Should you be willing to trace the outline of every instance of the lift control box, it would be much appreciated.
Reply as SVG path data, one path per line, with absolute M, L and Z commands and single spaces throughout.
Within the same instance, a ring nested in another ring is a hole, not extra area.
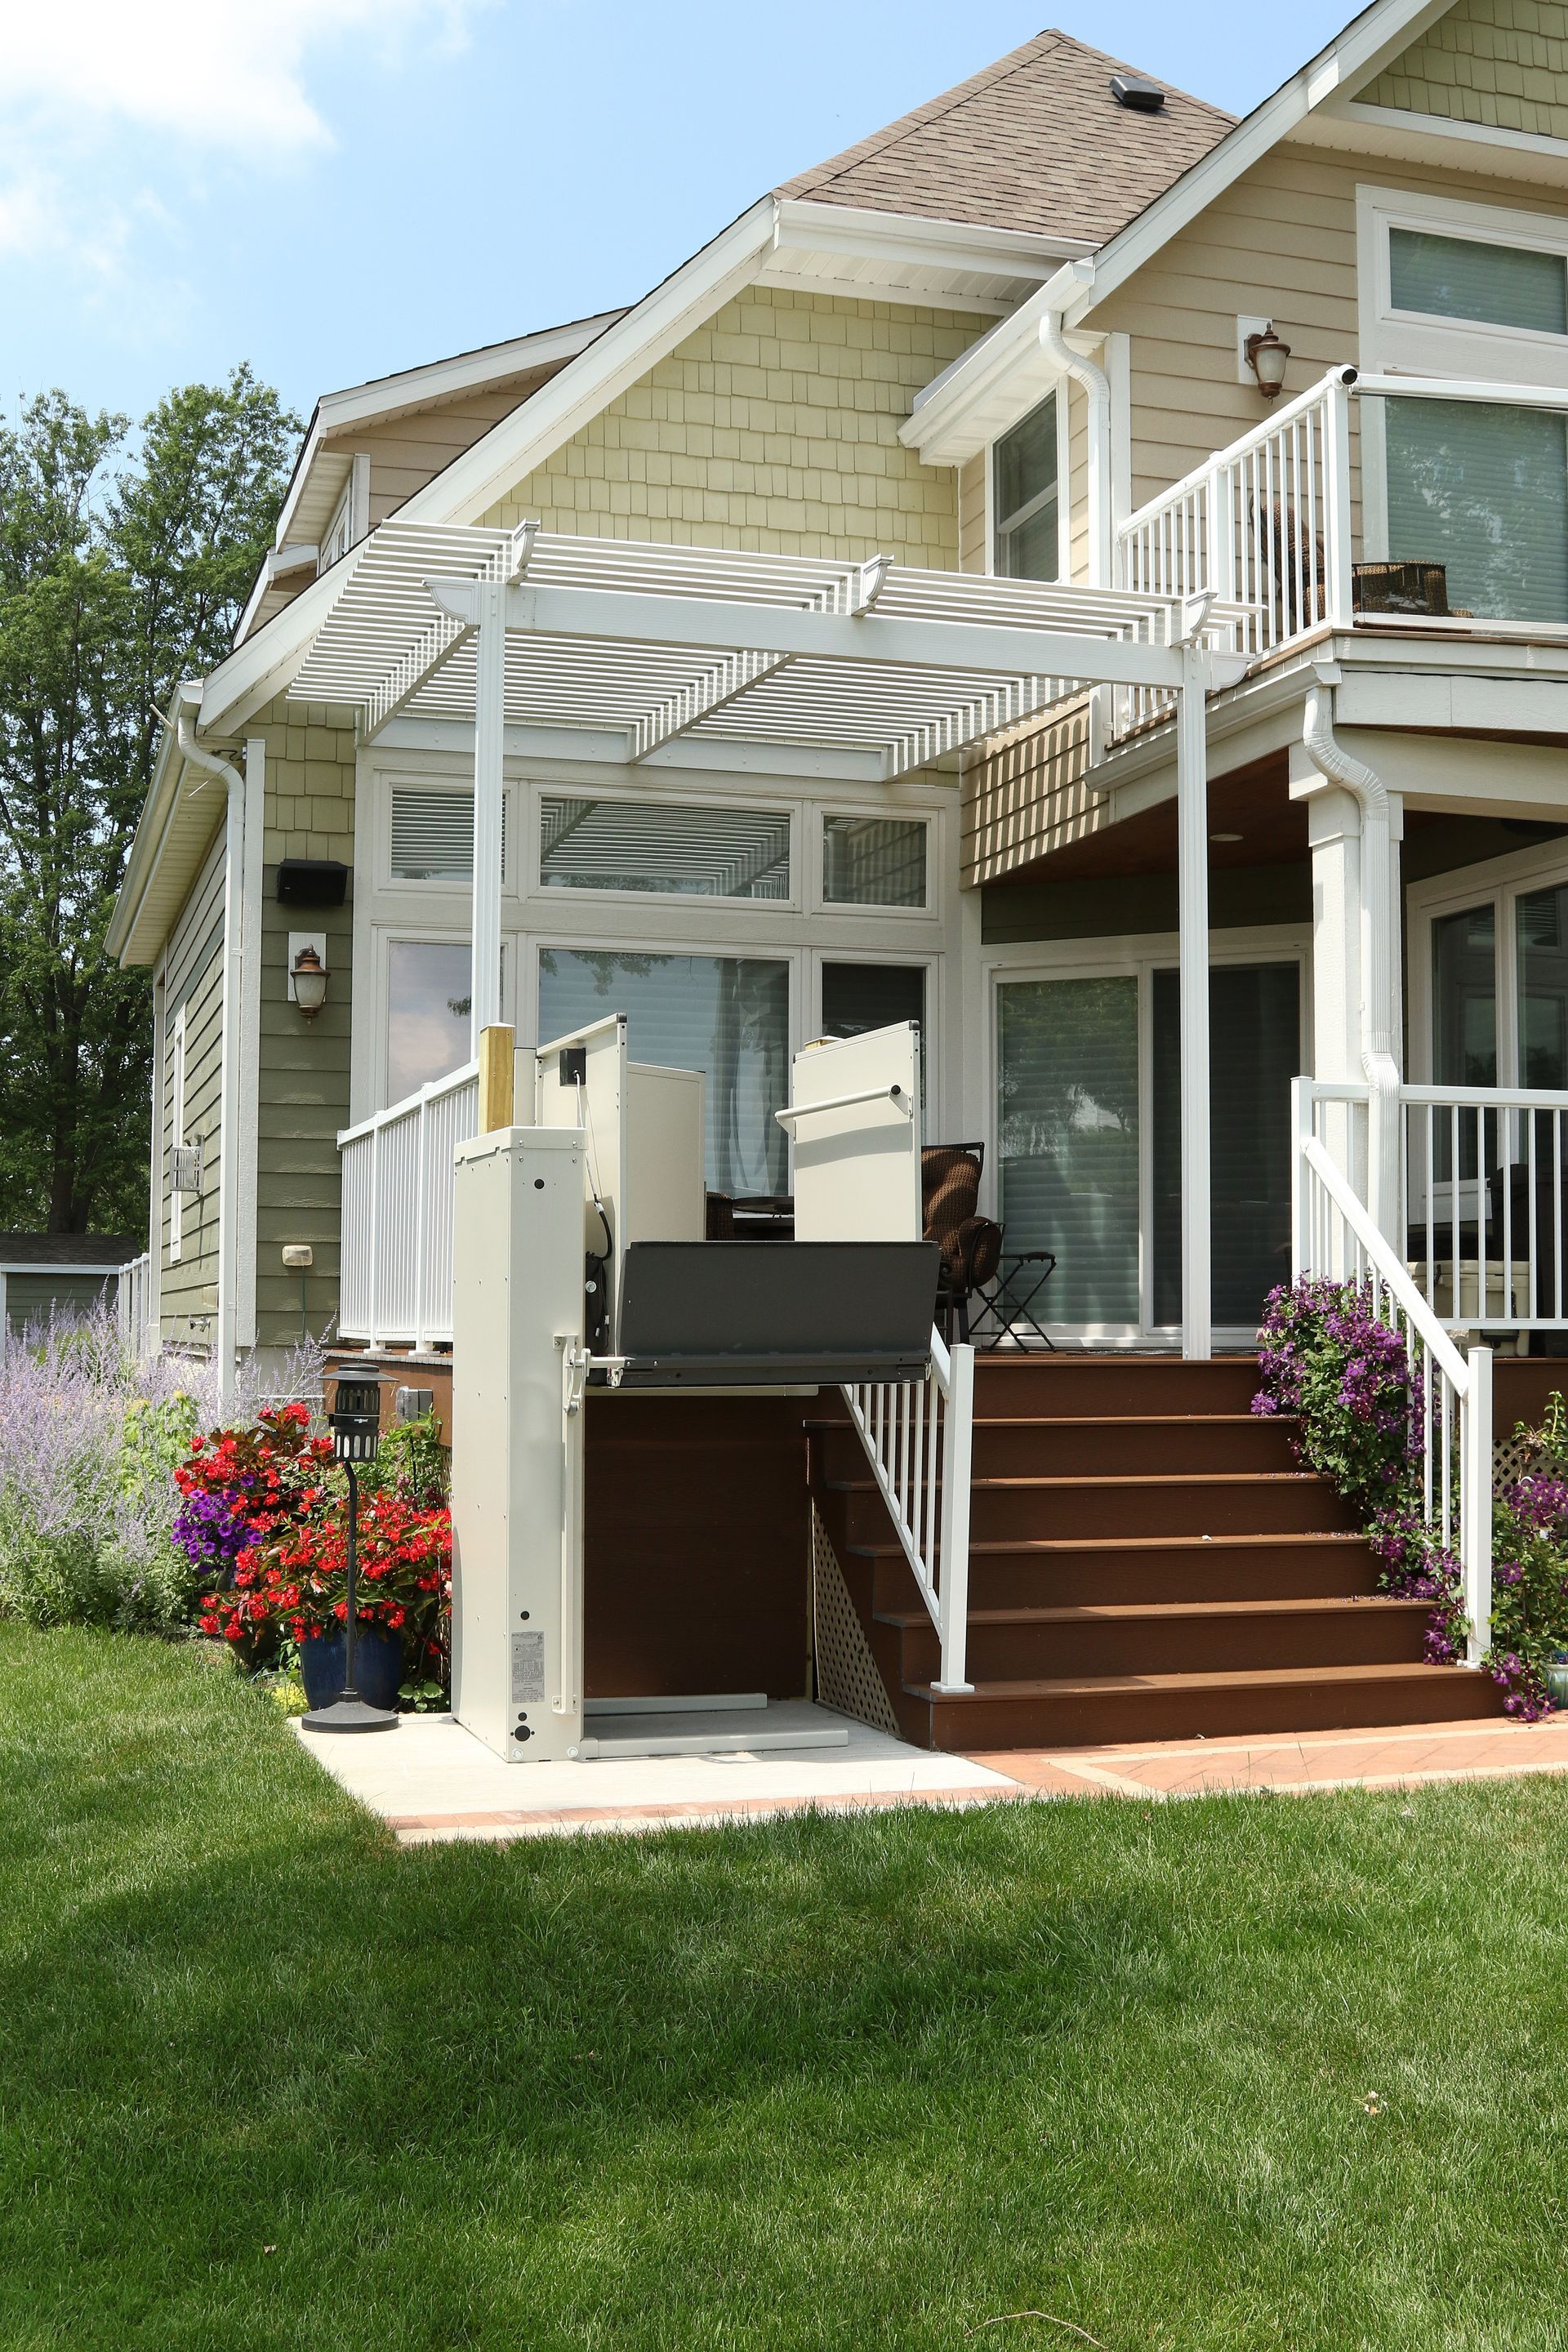
M 582 1738 L 582 1412 L 567 1411 L 568 1353 L 581 1345 L 584 1321 L 584 1137 L 578 1129 L 508 1128 L 477 1137 L 457 1149 L 453 1198 L 453 1709 L 459 1721 L 507 1761 L 559 1760 L 574 1752 Z

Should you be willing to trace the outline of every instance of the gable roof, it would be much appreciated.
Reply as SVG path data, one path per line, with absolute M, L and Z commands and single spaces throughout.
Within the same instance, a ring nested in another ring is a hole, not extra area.
M 1135 69 L 1052 28 L 962 83 L 778 189 L 779 196 L 1068 236 L 1096 245 L 1122 227 L 1226 134 L 1234 117 L 1166 84 L 1166 104 L 1155 114 L 1121 107 L 1110 91 L 1111 73 Z

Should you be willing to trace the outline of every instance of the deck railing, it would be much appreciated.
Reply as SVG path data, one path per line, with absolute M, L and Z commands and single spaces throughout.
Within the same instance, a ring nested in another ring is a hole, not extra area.
M 145 1253 L 119 1268 L 116 1294 L 117 1324 L 121 1345 L 139 1359 L 155 1351 L 159 1336 L 153 1318 L 153 1266 L 151 1255 Z
M 372 1346 L 408 1341 L 419 1349 L 452 1339 L 452 1214 L 455 1149 L 478 1130 L 478 1063 L 471 1062 L 338 1136 L 342 1177 L 340 1333 Z
M 842 1392 L 942 1647 L 938 1691 L 963 1694 L 973 1686 L 965 1679 L 974 1362 L 973 1347 L 956 1343 L 950 1350 L 933 1328 L 929 1368 L 923 1381 L 846 1386 Z
M 1294 1081 L 1295 1182 L 1293 1187 L 1292 1273 L 1355 1283 L 1364 1288 L 1373 1316 L 1396 1335 L 1403 1346 L 1419 1401 L 1423 1520 L 1431 1538 L 1458 1558 L 1470 1630 L 1468 1664 L 1478 1664 L 1489 1641 L 1492 1588 L 1492 1353 L 1487 1346 L 1472 1346 L 1465 1356 L 1416 1285 L 1401 1247 L 1379 1231 L 1336 1156 L 1314 1129 L 1314 1082 Z

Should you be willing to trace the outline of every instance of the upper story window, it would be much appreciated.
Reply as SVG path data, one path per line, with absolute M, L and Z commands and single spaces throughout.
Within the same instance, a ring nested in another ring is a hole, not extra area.
M 1563 254 L 1489 242 L 1478 237 L 1440 235 L 1394 226 L 1389 232 L 1390 299 L 1394 310 L 1561 335 L 1568 334 L 1568 260 Z
M 822 898 L 829 905 L 923 908 L 927 902 L 927 845 L 929 827 L 925 819 L 890 819 L 830 814 L 824 818 Z
M 471 885 L 473 869 L 474 803 L 472 787 L 396 784 L 391 791 L 389 878 L 394 882 L 436 882 Z M 502 876 L 510 882 L 508 850 L 507 793 L 502 803 Z
M 994 569 L 1000 576 L 1054 581 L 1060 575 L 1059 485 L 1058 402 L 1054 393 L 994 444 L 993 457 Z

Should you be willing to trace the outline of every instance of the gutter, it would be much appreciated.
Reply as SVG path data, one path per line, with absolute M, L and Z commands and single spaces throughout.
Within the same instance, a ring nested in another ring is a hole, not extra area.
M 1111 404 L 1110 381 L 1099 365 L 1068 345 L 1063 320 L 1068 308 L 1093 290 L 1096 265 L 1091 256 L 1072 262 L 1047 281 L 1038 331 L 1039 346 L 1055 365 L 1085 390 L 1088 404 L 1088 488 L 1089 520 L 1089 583 L 1093 588 L 1110 588 L 1113 575 L 1113 541 L 1111 502 Z
M 246 916 L 244 883 L 247 780 L 232 763 L 198 743 L 188 709 L 182 700 L 176 707 L 177 744 L 185 761 L 222 782 L 226 795 L 224 897 L 224 956 L 220 1055 L 221 1071 L 216 1349 L 220 1401 L 226 1411 L 232 1403 L 237 1381 L 238 1328 L 240 1052 L 241 1012 L 244 993 Z

